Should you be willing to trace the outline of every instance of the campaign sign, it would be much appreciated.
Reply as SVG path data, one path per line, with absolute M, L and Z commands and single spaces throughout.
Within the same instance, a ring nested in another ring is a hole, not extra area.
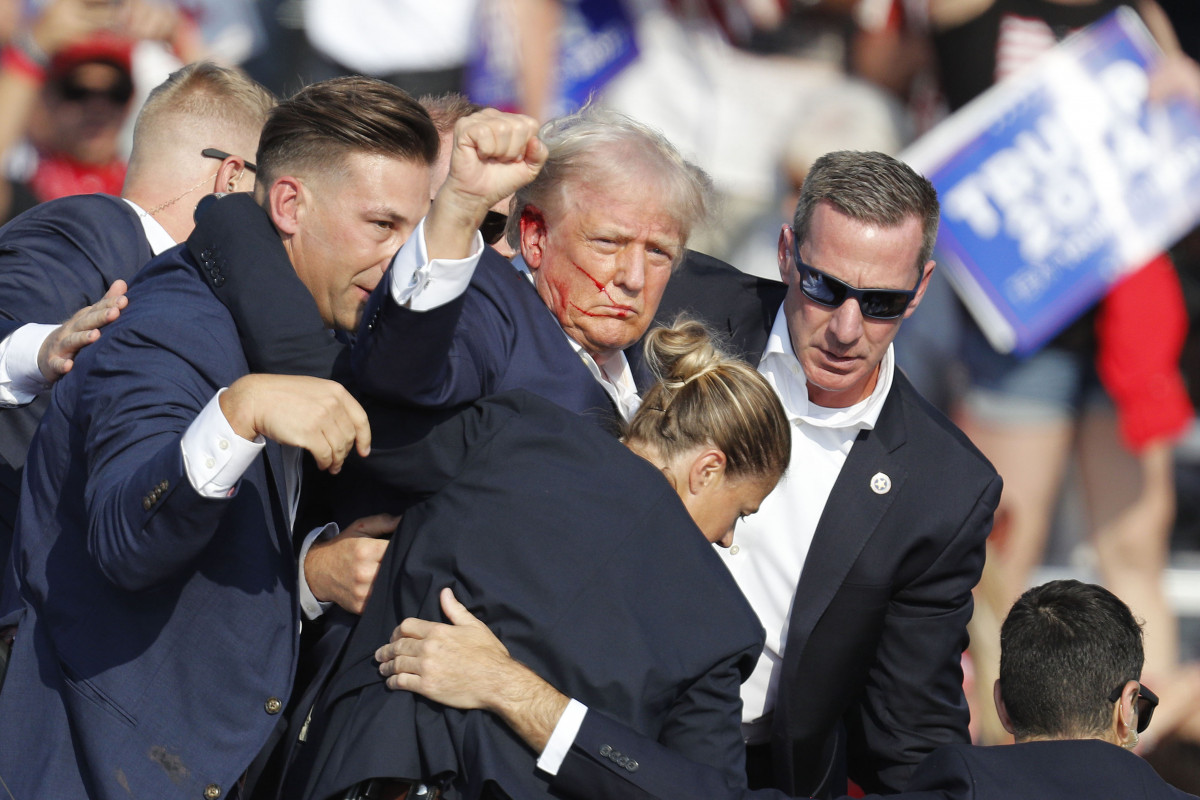
M 963 300 L 996 350 L 1024 355 L 1035 351 L 1101 298 L 1116 279 L 1172 245 L 1200 221 L 1200 108 L 1181 100 L 1147 106 L 1148 70 L 1162 55 L 1135 13 L 1123 7 L 1067 40 L 1022 72 L 997 85 L 961 109 L 900 156 L 935 184 L 943 207 L 936 255 Z
M 554 117 L 574 112 L 638 56 L 633 21 L 622 0 L 575 0 L 562 4 L 562 17 L 559 25 L 553 91 L 547 115 Z M 476 103 L 506 110 L 521 110 L 518 86 L 522 54 L 510 3 L 505 0 L 485 0 L 480 6 L 474 34 L 474 44 L 466 75 L 467 95 Z

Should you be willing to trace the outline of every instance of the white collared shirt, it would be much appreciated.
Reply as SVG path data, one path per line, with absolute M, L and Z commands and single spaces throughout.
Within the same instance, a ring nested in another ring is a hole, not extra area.
M 793 599 L 816 528 L 832 488 L 860 430 L 873 429 L 892 384 L 895 359 L 890 345 L 880 365 L 879 379 L 870 397 L 848 408 L 825 408 L 809 402 L 806 380 L 789 338 L 786 316 L 782 307 L 777 315 L 758 369 L 778 393 L 793 430 L 792 449 L 787 474 L 761 505 L 759 512 L 738 525 L 733 548 L 717 549 L 766 629 L 766 647 L 752 676 L 742 685 L 743 731 L 749 742 L 765 741 L 769 732 L 764 722 L 774 707 Z

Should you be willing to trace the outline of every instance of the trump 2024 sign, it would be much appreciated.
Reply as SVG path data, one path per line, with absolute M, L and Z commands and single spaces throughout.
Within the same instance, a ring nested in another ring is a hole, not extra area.
M 988 90 L 913 145 L 901 157 L 935 184 L 943 206 L 937 253 L 959 294 L 997 351 L 1024 354 L 1034 352 L 1102 297 L 1115 280 L 1173 244 L 1200 221 L 1200 108 L 1180 100 L 1147 105 L 1148 70 L 1162 55 L 1135 13 L 1122 8 L 1064 42 L 1025 71 Z

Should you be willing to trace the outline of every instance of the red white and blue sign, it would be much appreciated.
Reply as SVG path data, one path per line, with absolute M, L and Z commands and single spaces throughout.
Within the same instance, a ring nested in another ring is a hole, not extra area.
M 1200 221 L 1200 108 L 1183 100 L 1147 105 L 1148 71 L 1162 55 L 1136 14 L 1124 7 L 1072 37 L 1023 72 L 991 88 L 916 143 L 901 157 L 935 184 L 943 207 L 936 257 L 996 350 L 1023 355 L 1033 353 L 1099 300 L 1118 278 L 1174 244 Z

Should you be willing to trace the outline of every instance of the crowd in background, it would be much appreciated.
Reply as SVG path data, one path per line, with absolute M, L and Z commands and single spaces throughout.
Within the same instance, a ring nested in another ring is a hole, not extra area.
M 979 92 L 962 77 L 979 66 L 965 62 L 980 46 L 964 41 L 994 9 L 992 3 L 943 0 L 477 0 L 126 0 L 0 0 L 0 155 L 6 171 L 0 186 L 0 216 L 8 220 L 35 204 L 69 194 L 122 191 L 132 120 L 144 95 L 177 65 L 205 58 L 240 67 L 282 97 L 314 81 L 351 73 L 379 76 L 418 96 L 456 92 L 546 121 L 575 102 L 550 78 L 587 27 L 605 26 L 615 49 L 580 84 L 596 101 L 656 127 L 713 177 L 720 202 L 719 224 L 694 232 L 690 246 L 762 277 L 777 277 L 776 243 L 781 225 L 790 220 L 807 170 L 818 156 L 832 150 L 877 150 L 894 155 Z M 996 466 L 1006 485 L 989 550 L 989 569 L 978 591 L 972 660 L 988 698 L 997 621 L 1048 559 L 1072 574 L 1099 577 L 1147 621 L 1147 671 L 1159 693 L 1175 702 L 1159 714 L 1178 735 L 1150 751 L 1175 775 L 1200 760 L 1200 681 L 1189 662 L 1200 661 L 1196 618 L 1179 620 L 1163 588 L 1166 565 L 1200 569 L 1200 432 L 1183 397 L 1188 419 L 1132 442 L 1119 436 L 1119 414 L 1129 413 L 1097 375 L 1096 313 L 1088 313 L 1037 357 L 1045 372 L 1027 372 L 1039 387 L 1068 373 L 1074 382 L 1057 397 L 1014 395 L 999 379 L 1017 367 L 999 363 L 941 275 L 932 283 L 921 317 L 900 331 L 896 361 L 924 394 L 960 424 Z M 1193 403 L 1200 401 L 1200 228 L 1169 252 L 1189 329 L 1178 360 Z M 1200 13 L 1193 0 L 1159 0 L 1146 21 L 1164 45 L 1200 58 Z M 991 744 L 1005 737 L 980 700 L 975 737 Z M 1057 5 L 1045 0 L 1011 4 L 1019 8 Z M 1054 23 L 1056 35 L 1077 25 Z M 628 32 L 635 47 L 620 44 Z

